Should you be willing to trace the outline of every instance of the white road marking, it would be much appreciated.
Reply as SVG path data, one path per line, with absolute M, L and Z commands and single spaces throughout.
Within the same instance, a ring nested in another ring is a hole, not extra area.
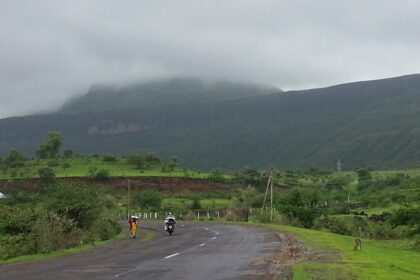
M 207 231 L 210 229 L 207 228 L 203 228 Z
M 219 235 L 219 232 L 216 232 L 216 235 Z
M 204 246 L 205 244 L 206 243 L 202 243 L 201 245 L 200 243 L 200 247 Z
M 213 240 L 217 239 L 216 238 L 216 236 L 211 239 Z
M 176 253 L 165 257 L 165 259 L 168 259 L 176 256 L 180 254 L 178 253 Z

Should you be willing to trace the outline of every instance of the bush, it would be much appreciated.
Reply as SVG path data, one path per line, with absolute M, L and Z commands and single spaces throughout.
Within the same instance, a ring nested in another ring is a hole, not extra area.
M 49 167 L 56 167 L 60 165 L 59 161 L 57 160 L 52 160 L 48 162 L 47 165 Z
M 94 179 L 101 180 L 106 180 L 110 178 L 111 177 L 110 172 L 106 169 L 102 169 L 98 170 L 94 176 Z
M 76 227 L 76 223 L 65 216 L 54 213 L 46 213 L 39 217 L 28 237 L 28 242 L 32 244 L 31 246 L 34 253 L 47 253 L 59 249 L 65 249 L 79 245 L 82 240 L 83 242 L 83 235 L 81 230 Z
M 344 221 L 332 218 L 327 217 L 329 216 L 324 216 L 324 217 L 317 219 L 314 223 L 313 228 L 319 230 L 325 229 L 329 231 L 337 234 L 346 235 L 351 235 L 352 233 L 351 229 L 350 229 Z
M 202 208 L 201 207 L 200 200 L 198 198 L 196 198 L 194 199 L 193 200 L 191 208 L 194 210 L 198 210 Z
M 223 174 L 220 170 L 216 169 L 216 170 L 211 171 L 207 178 L 208 181 L 213 182 L 224 182 L 225 180 L 223 176 Z
M 420 235 L 419 235 L 415 237 L 412 248 L 415 250 L 420 252 Z
M 152 165 L 156 165 L 161 163 L 160 159 L 155 155 L 154 154 L 146 153 L 142 153 L 140 154 L 132 155 L 127 159 L 127 163 L 133 165 L 138 169 L 143 169 Z
M 101 206 L 101 193 L 90 186 L 76 185 L 66 185 L 56 185 L 49 187 L 48 192 L 50 197 L 50 201 L 48 207 L 50 210 L 66 217 L 76 222 L 77 227 L 84 229 L 88 229 L 100 215 Z
M 106 180 L 110 178 L 111 176 L 109 170 L 105 169 L 99 169 L 98 171 L 98 168 L 94 166 L 91 166 L 88 170 L 87 174 L 86 176 L 92 179 L 101 180 Z
M 418 207 L 406 207 L 395 210 L 391 217 L 390 222 L 394 227 L 402 225 L 405 225 L 410 226 L 411 230 L 410 234 L 413 235 L 420 234 L 420 206 L 416 206 Z
M 146 209 L 152 211 L 156 211 L 160 210 L 161 201 L 163 200 L 163 196 L 160 192 L 148 190 L 144 191 L 143 191 L 138 194 L 137 200 L 139 204 L 142 209 Z
M 4 161 L 8 167 L 14 168 L 19 167 L 23 167 L 25 163 L 24 158 L 18 150 L 12 149 L 14 150 L 11 150 L 8 157 Z
M 54 170 L 48 167 L 46 167 L 38 169 L 38 173 L 42 184 L 47 185 L 55 183 L 55 178 L 56 178 Z
M 117 162 L 117 160 L 115 156 L 104 156 L 102 160 L 104 162 L 108 162 L 113 163 Z
M 100 219 L 94 224 L 95 232 L 96 236 L 98 236 L 100 240 L 108 240 L 112 238 L 121 232 L 121 226 L 117 221 L 109 219 Z

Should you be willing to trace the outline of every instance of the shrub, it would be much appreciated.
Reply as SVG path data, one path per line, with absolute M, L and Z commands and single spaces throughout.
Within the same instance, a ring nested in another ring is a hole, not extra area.
M 104 162 L 106 162 L 115 163 L 117 160 L 115 156 L 111 156 L 107 155 L 109 156 L 104 156 L 102 160 Z
M 100 219 L 96 221 L 94 225 L 95 231 L 96 236 L 98 236 L 100 240 L 108 240 L 112 238 L 121 232 L 121 226 L 117 221 L 110 219 Z
M 148 190 L 139 193 L 137 199 L 141 208 L 143 209 L 147 209 L 153 211 L 158 211 L 160 208 L 161 202 L 163 198 L 163 196 L 160 192 Z
M 54 170 L 48 167 L 46 167 L 38 169 L 38 173 L 42 184 L 47 185 L 55 183 L 55 174 Z
M 98 170 L 94 176 L 94 179 L 101 180 L 106 180 L 110 178 L 111 176 L 109 170 L 105 169 L 102 169 Z
M 197 198 L 193 199 L 193 200 L 191 208 L 194 210 L 198 210 L 201 209 L 201 205 L 199 200 L 200 199 Z
M 60 165 L 59 161 L 57 160 L 52 160 L 48 162 L 47 165 L 49 167 L 56 167 Z
M 92 179 L 94 178 L 98 169 L 96 166 L 90 166 L 87 172 L 86 176 Z
M 48 208 L 52 211 L 64 216 L 76 222 L 77 227 L 87 230 L 100 215 L 101 205 L 101 193 L 89 186 L 77 185 L 67 185 L 63 184 L 61 185 L 56 185 L 50 186 L 48 190 L 50 198 Z
M 420 235 L 419 235 L 415 237 L 413 244 L 413 249 L 420 252 Z
M 25 162 L 23 161 L 25 160 L 24 158 L 18 150 L 13 149 L 13 150 L 10 151 L 9 155 L 5 160 L 6 165 L 13 168 L 20 167 L 24 166 Z
M 223 176 L 223 174 L 220 170 L 216 169 L 216 170 L 211 171 L 207 178 L 208 181 L 213 182 L 224 182 L 225 180 Z
M 352 233 L 351 229 L 350 229 L 344 221 L 336 219 L 330 218 L 328 216 L 324 216 L 324 217 L 317 219 L 314 223 L 313 229 L 319 229 L 317 230 L 325 229 L 331 232 L 338 234 L 347 235 L 351 235 Z

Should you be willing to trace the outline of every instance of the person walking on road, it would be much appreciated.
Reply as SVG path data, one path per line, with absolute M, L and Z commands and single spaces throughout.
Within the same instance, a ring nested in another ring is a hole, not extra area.
M 129 220 L 129 224 L 130 228 L 131 236 L 132 239 L 135 239 L 137 234 L 137 221 L 138 217 L 133 215 L 132 215 Z

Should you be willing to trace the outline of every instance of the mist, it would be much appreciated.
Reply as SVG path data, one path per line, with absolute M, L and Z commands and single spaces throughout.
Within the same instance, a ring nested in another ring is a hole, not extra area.
M 420 72 L 420 37 L 418 12 L 420 5 L 419 1 L 309 1 L 213 1 L 118 1 L 96 0 L 92 1 L 2 1 L 0 5 L 0 118 L 57 110 L 69 98 L 86 92 L 92 84 L 123 84 L 167 77 L 192 77 L 253 82 L 277 86 L 283 90 L 312 88 L 354 81 L 389 77 Z

